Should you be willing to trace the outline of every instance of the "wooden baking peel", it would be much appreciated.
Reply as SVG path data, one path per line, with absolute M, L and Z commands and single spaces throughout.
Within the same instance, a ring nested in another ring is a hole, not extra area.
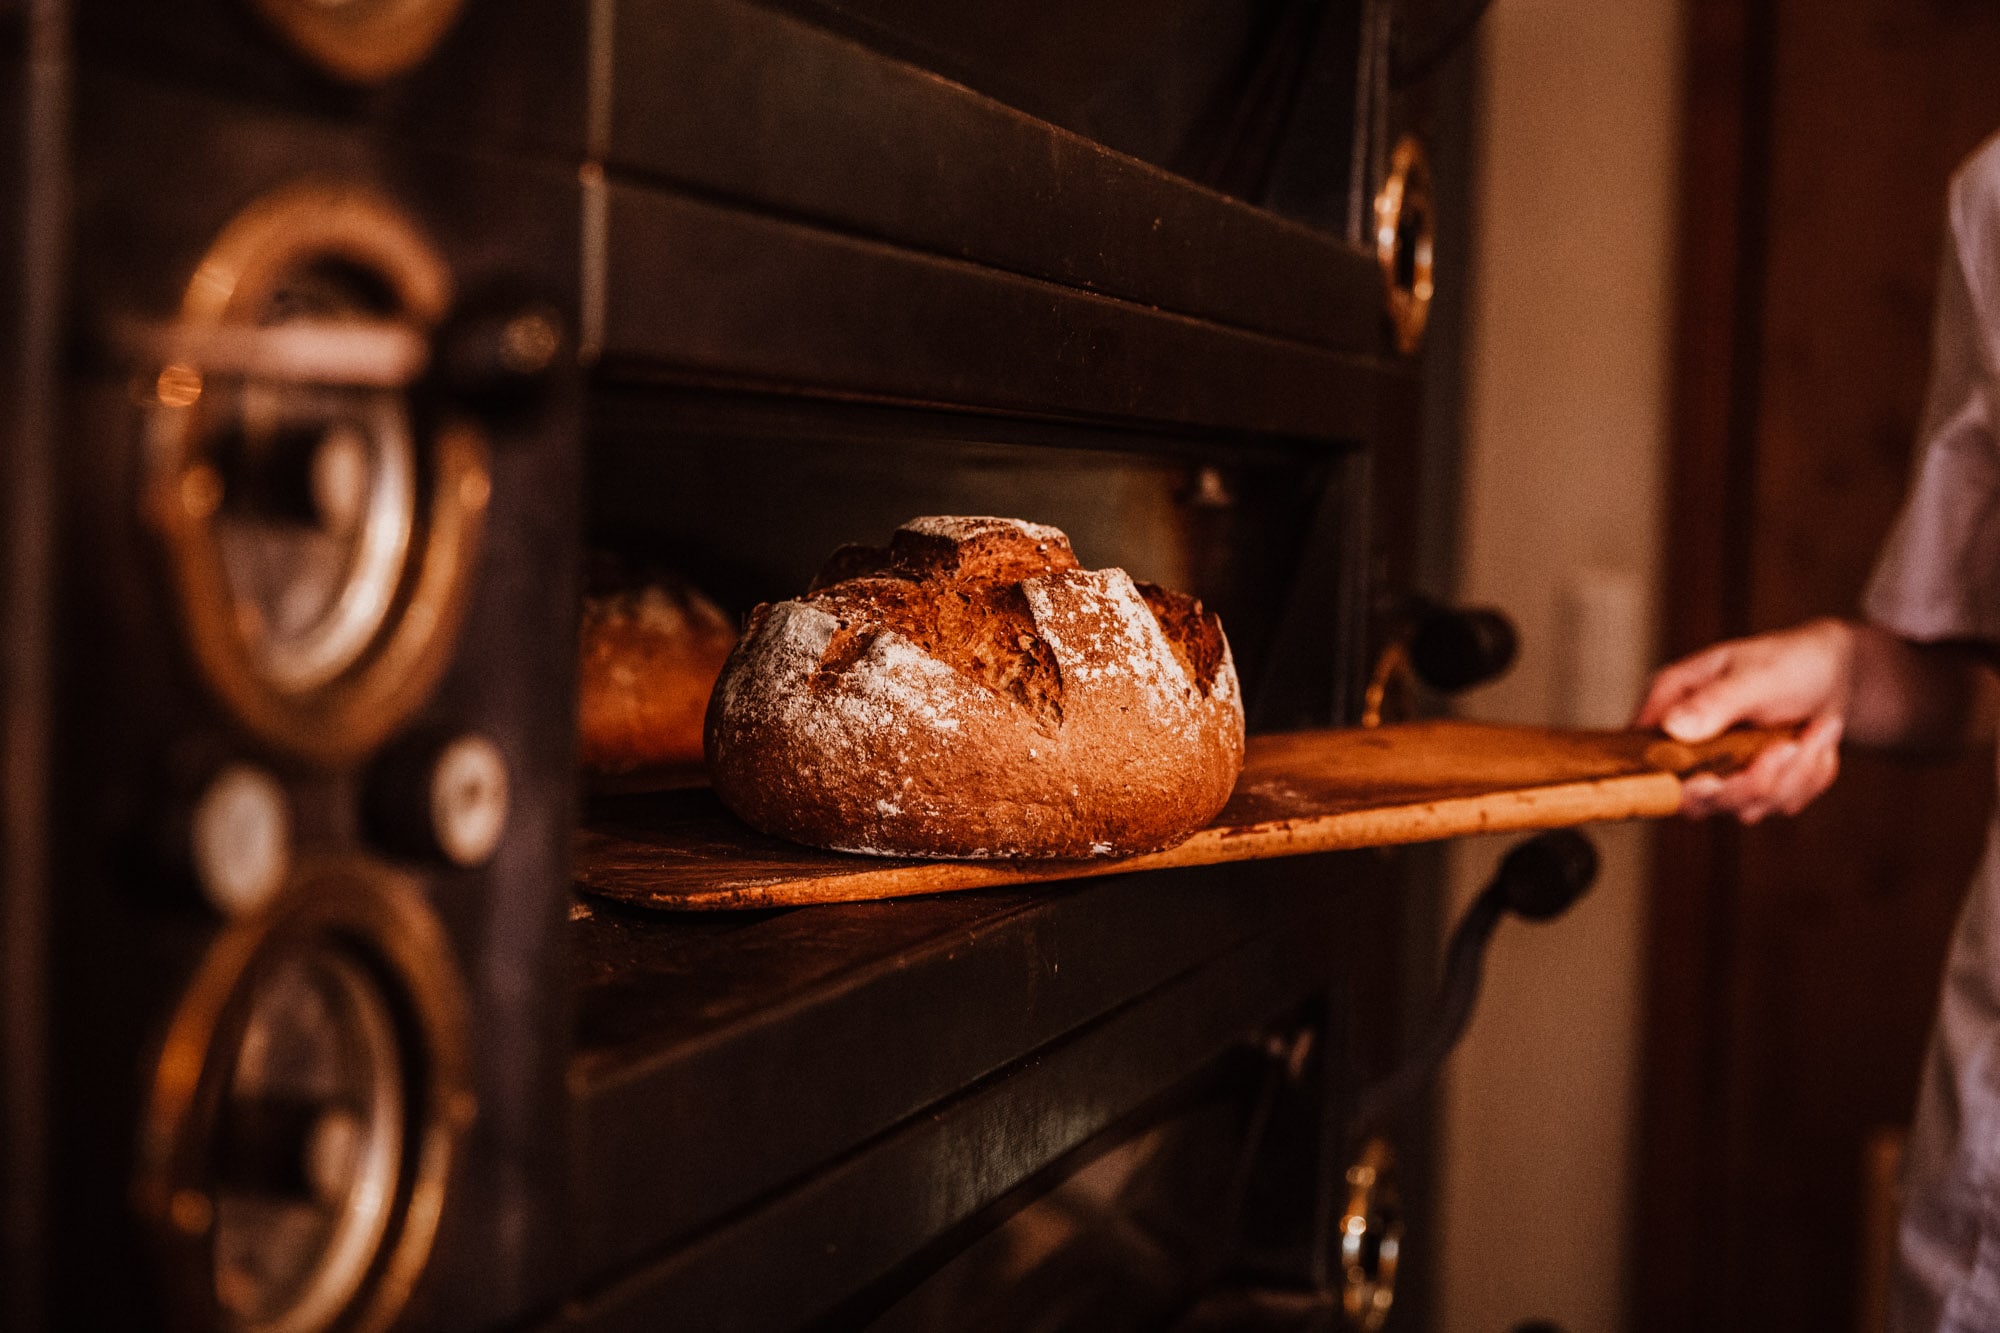
M 1174 848 L 1144 856 L 1076 862 L 965 862 L 874 858 L 821 851 L 757 833 L 730 816 L 706 787 L 600 799 L 577 839 L 577 879 L 584 891 L 635 905 L 670 910 L 765 908 L 925 894 L 998 885 L 1066 879 L 1669 815 L 1679 809 L 1683 779 L 1697 773 L 1733 771 L 1790 730 L 1742 730 L 1693 746 L 1650 732 L 1588 732 L 1436 720 L 1374 728 L 1291 732 L 1251 737 L 1243 775 L 1221 816 Z

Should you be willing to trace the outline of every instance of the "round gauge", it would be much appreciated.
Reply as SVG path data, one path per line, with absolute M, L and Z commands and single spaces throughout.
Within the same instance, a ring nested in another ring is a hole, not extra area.
M 405 71 L 426 56 L 452 24 L 464 0 L 255 0 L 258 9 L 289 41 L 333 75 L 355 83 L 375 82 Z
M 147 1125 L 139 1199 L 158 1226 L 185 1324 L 261 1333 L 380 1327 L 394 1320 L 427 1256 L 455 1139 L 470 1116 L 464 1085 L 462 1002 L 441 933 L 411 885 L 376 867 L 354 862 L 307 865 L 274 911 L 248 918 L 219 939 L 183 1003 L 163 1052 Z
M 193 651 L 213 687 L 250 726 L 281 745 L 324 759 L 352 758 L 378 743 L 422 698 L 442 672 L 465 600 L 490 489 L 483 440 L 463 420 L 420 421 L 408 385 L 422 369 L 430 331 L 449 304 L 448 278 L 441 260 L 402 215 L 367 191 L 306 185 L 266 199 L 231 222 L 191 280 L 170 346 L 186 352 L 157 372 L 149 437 L 152 515 L 168 541 Z
M 405 1097 L 397 1028 L 389 1000 L 363 963 L 340 948 L 320 945 L 279 960 L 254 984 L 233 1052 L 217 1128 L 213 1207 L 213 1281 L 217 1305 L 243 1329 L 309 1330 L 327 1327 L 356 1294 L 388 1228 L 403 1170 Z
M 1406 135 L 1394 147 L 1387 174 L 1374 203 L 1376 253 L 1385 284 L 1388 315 L 1398 350 L 1405 355 L 1414 354 L 1421 345 L 1435 291 L 1434 270 L 1435 227 L 1428 160 L 1417 138 Z
M 214 441 L 213 462 L 220 484 L 219 505 L 211 521 L 234 618 L 255 670 L 278 691 L 295 694 L 323 687 L 360 661 L 388 621 L 405 573 L 417 519 L 416 453 L 407 409 L 395 393 L 322 390 L 251 383 L 235 388 L 229 407 L 235 427 Z

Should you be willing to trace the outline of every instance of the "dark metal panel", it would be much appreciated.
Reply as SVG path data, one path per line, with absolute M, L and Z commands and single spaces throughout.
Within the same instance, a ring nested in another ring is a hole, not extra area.
M 468 989 L 478 1010 L 474 1040 L 480 1113 L 472 1128 L 465 1172 L 429 1276 L 439 1328 L 482 1329 L 548 1301 L 565 1268 L 557 1203 L 567 1186 L 560 1154 L 549 1147 L 563 1136 L 563 1078 L 572 1021 L 567 942 L 569 844 L 575 820 L 575 653 L 581 525 L 580 393 L 572 375 L 558 375 L 527 403 L 482 414 L 493 445 L 489 535 L 455 661 L 409 729 L 434 735 L 480 734 L 507 754 L 511 786 L 506 834 L 492 860 L 476 871 L 438 874 L 432 896 L 459 941 Z M 417 158 L 405 188 L 421 204 L 450 254 L 467 299 L 499 297 L 492 309 L 530 300 L 572 309 L 571 281 L 575 234 L 564 173 L 500 163 L 429 159 Z
M 166 316 L 206 245 L 246 203 L 306 176 L 364 184 L 392 199 L 429 235 L 452 272 L 459 313 L 545 303 L 573 327 L 578 222 L 574 173 L 559 166 L 356 135 L 328 122 L 86 66 L 77 97 L 76 349 L 64 466 L 66 575 L 61 716 L 56 974 L 58 1234 L 55 1274 L 71 1323 L 144 1328 L 156 1315 L 128 1204 L 137 1112 L 160 1033 L 218 924 L 149 846 L 170 798 L 162 773 L 196 747 L 264 764 L 286 784 L 302 850 L 368 849 L 358 817 L 366 771 L 308 765 L 245 734 L 201 686 L 181 641 L 176 604 L 160 585 L 160 551 L 137 503 L 139 423 L 114 333 L 122 320 Z M 560 1211 L 563 1084 L 569 1029 L 566 944 L 568 842 L 572 825 L 574 660 L 581 456 L 579 386 L 572 375 L 499 402 L 450 399 L 447 410 L 476 411 L 491 449 L 487 532 L 460 636 L 436 691 L 408 722 L 401 738 L 478 732 L 499 747 L 511 772 L 510 814 L 494 858 L 473 871 L 411 861 L 456 948 L 470 1005 L 476 1109 L 415 1317 L 426 1328 L 485 1328 L 551 1301 L 564 1267 Z M 131 1277 L 104 1284 L 106 1264 Z
M 1312 48 L 1291 106 L 1287 128 L 1269 165 L 1259 202 L 1292 218 L 1344 234 L 1356 246 L 1367 247 L 1372 219 L 1364 216 L 1374 187 L 1372 145 L 1386 87 L 1387 44 L 1380 0 L 1361 0 L 1329 12 L 1311 38 Z
M 45 1256 L 48 864 L 46 836 L 54 521 L 55 373 L 63 321 L 62 236 L 67 174 L 67 5 L 61 0 L 0 5 L 0 404 L 0 469 L 4 469 L 5 518 L 0 528 L 0 761 L 0 1326 L 34 1328 L 42 1317 Z
M 1301 928 L 1313 912 L 1350 898 L 1335 860 L 1294 865 L 1232 867 L 1204 873 L 1126 876 L 1096 884 L 807 909 L 690 941 L 681 917 L 664 921 L 598 906 L 576 935 L 585 961 L 578 1052 L 572 1067 L 578 1248 L 601 1272 L 695 1230 L 1081 1025 L 1264 931 Z
M 597 88 L 606 162 L 735 201 L 822 221 L 882 240 L 1351 353 L 1374 353 L 1383 347 L 1381 282 L 1373 259 L 1336 238 L 1253 208 L 1023 114 L 923 70 L 785 16 L 732 0 L 620 0 L 610 33 L 609 88 Z
M 684 379 L 1047 415 L 1175 424 L 1339 440 L 1372 439 L 1384 429 L 1385 399 L 1401 376 L 1396 366 L 1195 320 L 957 261 L 940 259 L 673 194 L 613 181 L 604 202 L 605 231 L 597 273 L 586 273 L 586 310 L 602 299 L 599 351 L 608 374 L 657 372 Z
M 919 65 L 1047 122 L 1240 199 L 1256 200 L 1261 161 L 1297 89 L 1321 17 L 1351 12 L 1361 0 L 1097 0 L 1085 6 L 1070 0 L 1009 0 L 1008 4 L 938 5 L 929 0 L 761 0 L 890 55 Z
M 1160 1094 L 1192 1077 L 1228 1048 L 1325 983 L 1334 916 L 1325 897 L 1309 910 L 1108 1017 L 1055 1049 L 1034 1056 L 1006 1077 L 972 1089 L 831 1166 L 789 1193 L 667 1260 L 618 1282 L 597 1298 L 572 1305 L 557 1328 L 650 1330 L 672 1325 L 716 1330 L 791 1328 L 825 1312 L 965 1220 Z M 810 1084 L 800 1078 L 791 1093 L 790 1112 L 809 1117 L 821 1108 L 803 1103 Z M 709 1144 L 675 1136 L 673 1150 L 698 1156 Z M 1084 964 L 1088 955 L 1080 949 L 1071 965 Z
M 79 61 L 242 101 L 256 109 L 280 109 L 459 146 L 469 143 L 578 159 L 584 144 L 588 11 L 587 0 L 481 0 L 466 4 L 435 50 L 408 72 L 376 85 L 349 85 L 326 73 L 264 23 L 249 0 L 76 0 Z
M 1271 594 L 1278 608 L 1269 641 L 1253 661 L 1258 669 L 1245 693 L 1248 726 L 1252 732 L 1351 724 L 1358 719 L 1368 663 L 1364 648 L 1370 581 L 1370 450 L 1356 450 L 1342 457 L 1339 478 L 1325 488 L 1285 584 Z

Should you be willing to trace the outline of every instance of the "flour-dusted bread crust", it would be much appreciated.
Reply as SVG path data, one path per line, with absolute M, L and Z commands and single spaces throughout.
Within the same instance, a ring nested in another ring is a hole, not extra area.
M 848 547 L 834 553 L 806 597 L 756 608 L 711 697 L 705 738 L 711 778 L 723 803 L 755 828 L 813 845 L 860 853 L 958 858 L 1080 858 L 1127 855 L 1169 847 L 1212 819 L 1227 800 L 1243 763 L 1244 725 L 1238 681 L 1219 620 L 1190 597 L 1133 581 L 1122 569 L 1082 570 L 1064 534 L 1053 528 L 1002 518 L 920 518 L 898 529 L 887 548 Z
M 602 774 L 620 774 L 654 766 L 698 765 L 702 762 L 704 720 L 710 692 L 737 636 L 731 620 L 696 590 L 674 579 L 662 579 L 584 598 L 579 672 L 580 750 L 585 767 Z

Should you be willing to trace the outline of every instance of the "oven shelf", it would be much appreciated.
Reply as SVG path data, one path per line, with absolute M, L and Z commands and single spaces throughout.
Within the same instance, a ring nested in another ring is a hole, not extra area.
M 678 911 L 767 908 L 896 897 L 1266 858 L 1667 815 L 1678 808 L 1682 780 L 1696 772 L 1732 770 L 1786 732 L 1744 730 L 1698 745 L 1683 745 L 1654 733 L 1568 731 L 1438 720 L 1368 729 L 1293 732 L 1251 737 L 1243 776 L 1222 815 L 1177 847 L 1144 856 L 1075 862 L 963 862 L 873 858 L 815 850 L 754 832 L 729 814 L 706 787 L 598 799 L 577 839 L 577 882 L 583 891 L 641 907 Z

